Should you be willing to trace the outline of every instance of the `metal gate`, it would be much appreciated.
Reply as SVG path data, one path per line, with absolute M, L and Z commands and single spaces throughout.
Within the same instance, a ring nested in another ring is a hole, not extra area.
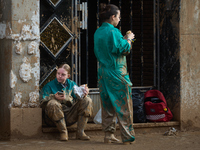
M 40 88 L 55 77 L 55 70 L 56 66 L 64 62 L 70 65 L 72 69 L 72 79 L 78 84 L 88 84 L 90 88 L 97 88 L 97 61 L 93 51 L 93 36 L 96 29 L 100 26 L 99 17 L 100 5 L 105 3 L 106 4 L 111 3 L 119 6 L 121 13 L 121 21 L 118 26 L 124 35 L 127 30 L 132 30 L 136 36 L 136 40 L 131 51 L 131 53 L 127 58 L 128 70 L 134 87 L 153 86 L 157 87 L 159 89 L 160 74 L 159 45 L 159 4 L 159 0 L 96 0 L 91 1 L 85 0 L 85 2 L 78 0 L 41 0 L 40 10 L 41 40 L 41 44 L 40 48 L 41 54 L 41 59 L 40 63 L 41 67 L 41 73 Z
M 49 81 L 55 78 L 56 71 L 56 67 L 62 63 L 66 63 L 70 65 L 72 69 L 71 78 L 79 85 L 81 81 L 80 77 L 81 75 L 81 66 L 80 62 L 81 58 L 80 43 L 80 29 L 87 29 L 87 3 L 83 2 L 81 5 L 79 0 L 40 0 L 40 36 L 41 40 L 40 49 L 40 89 Z

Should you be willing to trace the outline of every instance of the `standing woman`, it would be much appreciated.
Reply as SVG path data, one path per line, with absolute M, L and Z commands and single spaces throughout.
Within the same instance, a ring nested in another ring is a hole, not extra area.
M 110 143 L 119 142 L 119 140 L 115 138 L 114 134 L 116 130 L 116 117 L 118 118 L 122 141 L 125 144 L 131 144 L 135 139 L 135 135 L 133 127 L 133 112 L 131 92 L 131 88 L 132 84 L 130 80 L 129 76 L 127 72 L 126 55 L 130 53 L 132 39 L 134 39 L 134 35 L 132 32 L 124 37 L 122 35 L 119 29 L 115 28 L 118 24 L 120 20 L 120 11 L 118 7 L 109 3 L 100 13 L 100 18 L 103 22 L 101 26 L 97 29 L 94 35 L 94 51 L 98 61 L 99 62 L 98 75 L 100 93 L 102 105 L 102 127 L 105 133 L 104 143 Z

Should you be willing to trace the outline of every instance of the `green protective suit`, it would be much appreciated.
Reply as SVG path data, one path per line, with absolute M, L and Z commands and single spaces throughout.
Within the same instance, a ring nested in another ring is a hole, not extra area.
M 74 98 L 76 98 L 75 93 L 74 95 L 73 88 L 75 84 L 77 87 L 77 84 L 73 81 L 69 79 L 67 79 L 65 83 L 66 83 L 67 86 L 65 87 L 63 87 L 63 85 L 57 81 L 56 77 L 55 79 L 45 85 L 42 90 L 42 98 L 43 100 L 46 96 L 50 96 L 50 94 L 55 94 L 59 91 L 63 91 L 67 94 L 69 94 Z
M 102 104 L 102 127 L 105 132 L 115 132 L 116 128 L 116 116 L 117 116 L 119 123 L 121 133 L 122 141 L 124 142 L 131 141 L 135 140 L 134 134 L 135 135 L 133 127 L 133 112 L 131 92 L 131 88 L 132 84 L 130 80 L 129 76 L 127 72 L 126 55 L 130 53 L 131 46 L 127 41 L 122 35 L 120 30 L 116 28 L 112 25 L 108 23 L 104 22 L 96 31 L 94 35 L 94 51 L 98 61 L 99 62 L 98 75 L 100 93 Z

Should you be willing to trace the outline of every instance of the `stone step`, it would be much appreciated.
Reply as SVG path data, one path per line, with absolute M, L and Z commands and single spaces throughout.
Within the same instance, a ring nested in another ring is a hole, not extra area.
M 165 130 L 169 128 L 170 127 L 174 127 L 178 129 L 179 129 L 180 123 L 177 121 L 171 121 L 169 122 L 155 122 L 139 123 L 134 123 L 133 126 L 135 130 L 139 131 L 139 128 L 141 131 L 141 129 L 146 130 L 153 130 L 151 131 L 155 130 L 160 131 L 159 129 L 163 129 Z M 85 130 L 86 132 L 89 131 L 102 131 L 102 127 L 101 124 L 88 123 L 86 126 Z M 51 127 L 43 126 L 42 130 L 44 134 L 45 133 L 59 132 L 56 127 Z M 69 133 L 70 132 L 75 132 L 77 127 L 77 124 L 74 124 L 74 125 L 67 127 Z M 117 130 L 119 130 L 119 126 L 117 123 Z M 145 131 L 147 132 L 149 131 Z

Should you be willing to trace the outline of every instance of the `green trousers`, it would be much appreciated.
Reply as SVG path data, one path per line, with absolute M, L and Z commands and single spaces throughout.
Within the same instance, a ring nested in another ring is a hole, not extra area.
M 118 119 L 118 121 L 121 133 L 122 142 L 133 141 L 135 140 L 135 133 L 133 127 L 133 108 L 132 103 L 131 88 L 129 84 L 126 81 L 124 77 L 119 75 L 117 71 L 109 69 L 104 68 L 100 68 L 99 71 L 99 84 L 100 94 L 102 105 L 102 127 L 105 132 L 112 132 L 114 133 L 116 129 L 116 116 Z

